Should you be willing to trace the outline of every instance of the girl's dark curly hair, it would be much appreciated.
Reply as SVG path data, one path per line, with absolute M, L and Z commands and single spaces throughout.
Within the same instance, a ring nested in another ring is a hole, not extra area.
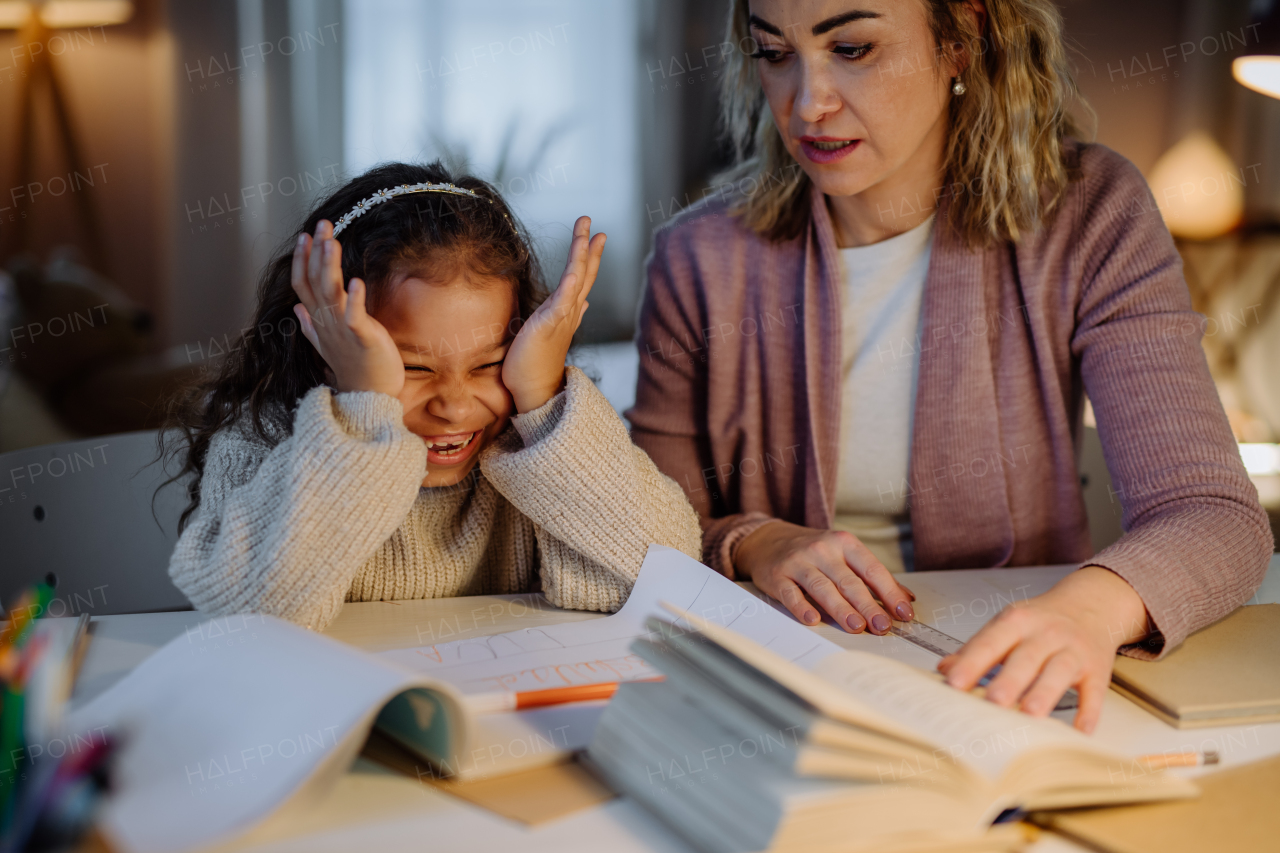
M 476 177 L 452 175 L 438 162 L 427 165 L 396 163 L 380 165 L 353 179 L 318 204 L 293 233 L 313 233 L 321 218 L 334 222 L 376 191 L 405 184 L 448 183 L 474 191 L 480 198 L 437 191 L 402 195 L 375 206 L 354 220 L 341 234 L 343 279 L 362 278 L 368 286 L 368 309 L 374 313 L 385 298 L 387 284 L 394 274 L 412 271 L 428 279 L 451 278 L 461 273 L 508 279 L 516 292 L 519 320 L 527 320 L 546 296 L 543 278 L 528 236 L 494 188 Z M 198 508 L 206 458 L 214 434 L 247 416 L 254 432 L 270 445 L 291 432 L 294 411 L 301 397 L 325 380 L 325 362 L 299 331 L 292 307 L 299 301 L 291 286 L 291 264 L 295 238 L 288 239 L 265 268 L 258 286 L 258 305 L 252 327 L 243 333 L 224 359 L 201 381 L 181 391 L 170 403 L 167 429 L 161 432 L 161 454 L 169 459 L 185 452 L 183 467 L 167 484 L 195 474 L 186 484 L 189 502 L 179 520 L 180 531 Z

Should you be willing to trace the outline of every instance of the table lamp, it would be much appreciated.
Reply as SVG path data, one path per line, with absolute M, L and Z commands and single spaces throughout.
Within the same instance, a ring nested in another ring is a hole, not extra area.
M 1280 98 L 1280 0 L 1255 0 L 1251 5 L 1253 13 L 1250 28 L 1255 33 L 1257 40 L 1252 53 L 1235 59 L 1232 65 L 1233 75 L 1238 82 L 1249 88 L 1272 97 Z
M 124 23 L 132 17 L 135 5 L 129 0 L 0 0 L 0 29 L 20 29 L 20 42 L 26 45 L 31 67 L 19 83 L 18 152 L 18 180 L 15 186 L 26 186 L 32 179 L 35 166 L 35 99 L 41 91 L 46 91 L 53 107 L 52 112 L 63 153 L 74 172 L 88 172 L 79 141 L 72 127 L 69 109 L 52 57 L 67 50 L 64 43 L 60 52 L 50 43 L 59 37 L 54 30 L 96 28 Z M 74 193 L 74 198 L 85 226 L 88 252 L 100 272 L 105 272 L 106 255 L 102 228 L 87 193 Z M 6 231 L 0 262 L 12 252 L 28 249 L 29 217 L 21 217 L 14 228 Z

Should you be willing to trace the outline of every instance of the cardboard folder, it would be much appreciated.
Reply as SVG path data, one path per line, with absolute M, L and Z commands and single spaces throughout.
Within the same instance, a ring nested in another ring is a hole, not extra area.
M 1170 725 L 1180 729 L 1211 726 L 1240 725 L 1280 721 L 1280 603 L 1245 606 L 1219 622 L 1188 637 L 1184 644 L 1159 661 L 1144 661 L 1126 657 L 1116 658 L 1112 687 Z
M 1280 789 L 1280 756 L 1196 778 L 1202 792 L 1198 799 L 1153 804 L 1032 814 L 1031 821 L 1095 850 L 1111 853 L 1215 853 L 1219 851 L 1268 851 L 1280 849 L 1280 809 L 1276 809 L 1276 796 Z

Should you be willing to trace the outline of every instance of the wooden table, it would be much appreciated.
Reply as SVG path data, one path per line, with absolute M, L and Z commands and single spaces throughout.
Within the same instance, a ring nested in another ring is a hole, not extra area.
M 687 853 L 688 847 L 635 804 L 623 798 L 534 829 L 513 823 L 361 758 L 302 825 L 272 825 L 225 849 L 258 851 L 420 851 L 424 849 L 522 853 L 608 850 L 612 853 Z M 391 602 L 349 603 L 326 634 L 370 651 L 415 646 L 562 622 L 600 618 L 601 614 L 558 610 L 537 594 Z M 1018 569 L 917 573 L 902 577 L 917 595 L 916 617 L 960 639 L 967 639 L 1006 604 L 1042 593 L 1072 568 L 1065 566 Z M 1216 748 L 1225 768 L 1280 753 L 1280 723 L 1179 731 L 1169 727 L 1114 692 L 1108 692 L 1096 739 L 1129 754 Z M 91 624 L 93 639 L 72 699 L 78 705 L 107 688 L 163 644 L 205 621 L 200 613 L 186 612 L 97 617 Z M 843 647 L 885 652 L 886 641 L 870 635 L 848 635 L 828 623 L 814 629 Z M 1273 557 L 1267 580 L 1251 603 L 1280 603 L 1280 559 Z M 1047 834 L 1030 847 L 1036 853 L 1062 853 L 1084 849 Z M 930 669 L 937 658 L 913 647 L 905 652 L 897 643 L 892 657 Z

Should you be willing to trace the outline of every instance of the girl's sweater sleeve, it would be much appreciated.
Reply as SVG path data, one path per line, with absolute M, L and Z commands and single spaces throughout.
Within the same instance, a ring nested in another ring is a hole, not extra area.
M 426 451 L 422 442 L 404 427 L 401 403 L 376 391 L 334 394 L 324 385 L 310 391 L 297 406 L 292 435 L 273 448 L 233 427 L 217 434 L 211 443 L 202 482 L 200 510 L 178 541 L 168 569 L 173 580 L 199 610 L 217 614 L 256 612 L 278 616 L 319 631 L 337 615 L 357 571 L 402 523 L 416 499 L 426 466 Z
M 599 390 L 578 368 L 569 367 L 565 390 L 540 408 L 513 418 L 513 426 L 481 458 L 485 477 L 534 524 L 539 545 L 543 592 L 554 605 L 567 608 L 613 612 L 625 603 L 650 543 L 666 545 L 699 559 L 702 536 L 698 517 L 678 485 L 660 472 L 643 450 L 633 445 L 623 423 Z

